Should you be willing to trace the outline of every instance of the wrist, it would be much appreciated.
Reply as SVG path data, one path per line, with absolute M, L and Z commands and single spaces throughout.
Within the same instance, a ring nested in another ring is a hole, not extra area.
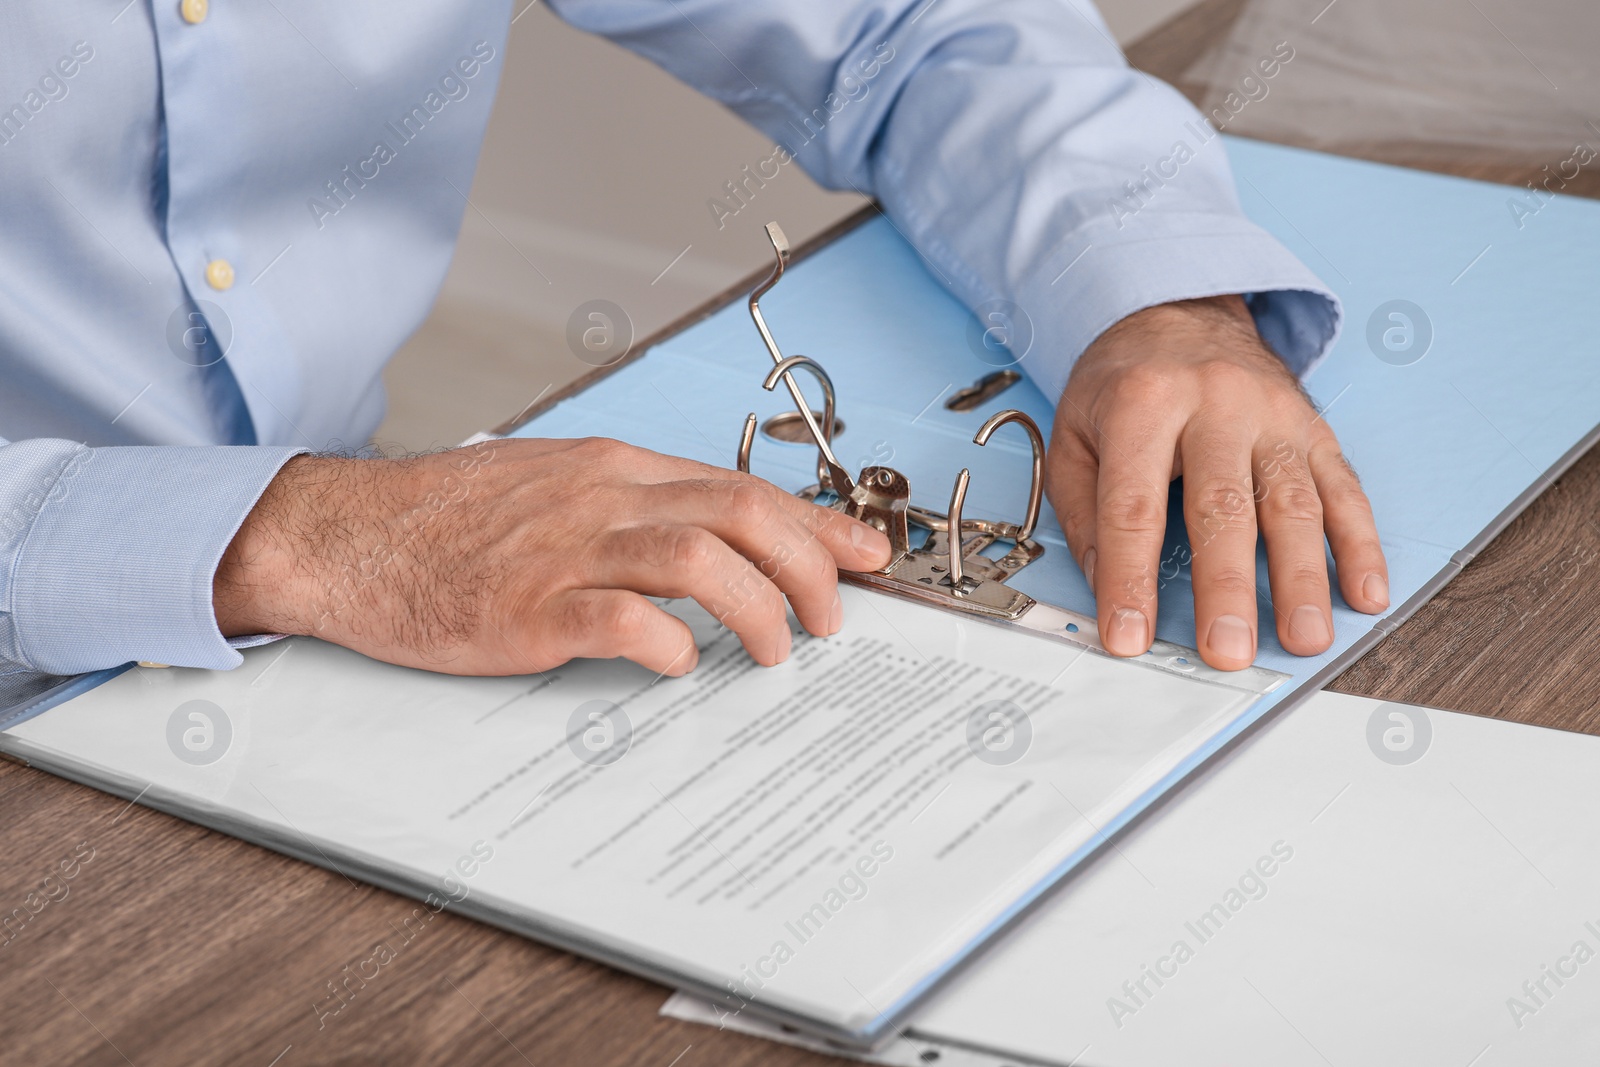
M 1081 382 L 1151 365 L 1153 359 L 1172 364 L 1226 363 L 1246 366 L 1262 373 L 1293 378 L 1293 374 L 1260 337 L 1250 308 L 1241 295 L 1228 295 L 1171 302 L 1142 309 L 1113 324 L 1094 341 L 1074 366 L 1073 377 Z
M 260 633 L 302 634 L 316 632 L 315 606 L 331 584 L 328 554 L 324 542 L 337 542 L 338 508 L 346 506 L 355 487 L 357 460 L 300 455 L 284 465 L 252 508 L 222 556 L 213 579 L 213 608 L 219 629 L 225 638 Z
M 1258 339 L 1252 313 L 1241 295 L 1229 294 L 1220 296 L 1168 302 L 1141 309 L 1120 320 L 1104 332 L 1091 348 L 1105 340 L 1114 340 L 1124 334 L 1151 331 L 1193 330 L 1212 333 L 1220 329 L 1226 332 L 1245 331 L 1253 341 Z

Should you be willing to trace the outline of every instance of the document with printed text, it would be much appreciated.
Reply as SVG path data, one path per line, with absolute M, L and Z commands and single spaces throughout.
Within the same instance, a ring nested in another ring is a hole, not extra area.
M 305 637 L 250 650 L 235 672 L 140 668 L 0 735 L 4 749 L 46 768 L 300 857 L 718 999 L 723 1010 L 780 1018 L 852 1041 L 868 1039 L 1100 840 L 1100 828 L 1157 784 L 1257 698 L 1254 691 L 1111 658 L 1069 643 L 845 587 L 846 626 L 825 640 L 798 634 L 790 660 L 774 669 L 755 666 L 732 634 L 691 603 L 671 602 L 701 644 L 700 666 L 686 678 L 663 678 L 623 661 L 578 661 L 538 676 L 466 679 L 396 667 Z

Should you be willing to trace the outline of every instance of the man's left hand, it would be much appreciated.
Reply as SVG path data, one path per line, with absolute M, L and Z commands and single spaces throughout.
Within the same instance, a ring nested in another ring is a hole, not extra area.
M 1259 535 L 1267 544 L 1271 615 L 1282 647 L 1299 656 L 1321 653 L 1333 642 L 1326 546 L 1331 546 L 1344 600 L 1359 611 L 1377 614 L 1388 606 L 1387 569 L 1369 503 L 1329 426 L 1312 406 L 1293 375 L 1260 338 L 1243 299 L 1232 296 L 1159 305 L 1130 315 L 1101 335 L 1076 364 L 1057 409 L 1048 461 L 1047 489 L 1070 546 L 1095 592 L 1101 641 L 1112 654 L 1135 657 L 1149 648 L 1155 628 L 1169 484 L 1181 476 L 1188 537 L 1191 569 L 1199 650 L 1206 663 L 1222 669 L 1240 669 L 1253 661 L 1257 647 L 1256 544 Z

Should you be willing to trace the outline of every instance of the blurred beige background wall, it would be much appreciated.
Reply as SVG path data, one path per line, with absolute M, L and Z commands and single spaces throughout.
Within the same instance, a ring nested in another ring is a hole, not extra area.
M 760 226 L 777 218 L 796 243 L 856 209 L 860 197 L 824 191 L 793 166 L 758 191 L 750 207 L 719 227 L 706 202 L 727 182 L 772 153 L 772 144 L 725 109 L 686 88 L 652 65 L 607 42 L 568 28 L 541 3 L 532 3 L 513 22 L 502 81 L 453 265 L 430 317 L 386 371 L 391 407 L 374 440 L 386 450 L 445 448 L 514 414 L 543 390 L 564 384 L 590 368 L 570 352 L 566 339 L 568 317 L 584 301 L 606 298 L 626 310 L 638 338 L 649 334 L 767 262 L 770 253 Z M 1116 0 L 1102 7 L 1115 37 L 1126 44 L 1188 5 L 1186 0 Z

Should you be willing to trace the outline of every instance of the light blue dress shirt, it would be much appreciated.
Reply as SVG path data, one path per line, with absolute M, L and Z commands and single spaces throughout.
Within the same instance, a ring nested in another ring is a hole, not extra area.
M 201 21 L 176 0 L 88 0 L 70 5 L 32 1 L 0 12 L 0 619 L 0 706 L 57 676 L 142 660 L 219 669 L 241 660 L 214 622 L 210 587 L 218 558 L 260 493 L 293 454 L 364 444 L 384 413 L 381 367 L 426 314 L 448 266 L 501 67 L 511 10 L 504 0 L 447 4 L 374 0 L 213 0 Z M 1300 373 L 1327 351 L 1339 324 L 1338 302 L 1307 268 L 1240 213 L 1221 143 L 1176 91 L 1128 67 L 1087 0 L 550 0 L 561 17 L 640 53 L 751 121 L 821 183 L 874 196 L 953 292 L 971 306 L 1004 299 L 1024 309 L 1036 336 L 1026 367 L 1049 396 L 1060 392 L 1075 357 L 1103 330 L 1133 310 L 1176 299 L 1247 292 L 1262 335 Z

